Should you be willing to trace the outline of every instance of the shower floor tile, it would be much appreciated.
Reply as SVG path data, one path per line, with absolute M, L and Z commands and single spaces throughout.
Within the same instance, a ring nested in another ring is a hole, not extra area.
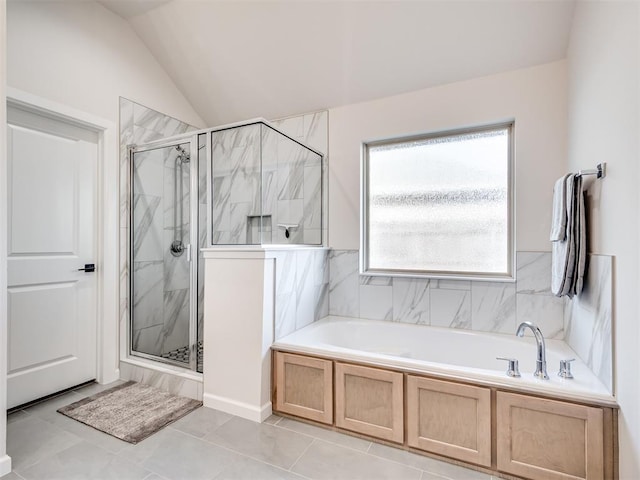
M 270 480 L 319 479 L 337 479 L 492 480 L 491 476 L 436 460 L 274 415 L 261 425 L 211 409 L 200 408 L 136 445 L 131 445 L 111 437 L 107 439 L 95 435 L 95 430 L 78 422 L 57 421 L 55 410 L 61 403 L 68 402 L 69 393 L 65 398 L 55 397 L 9 415 L 7 450 L 13 457 L 14 472 L 6 478 L 14 480 L 52 480 L 61 478 L 167 480 L 187 479 L 191 480 L 258 479 Z M 76 395 L 109 387 L 94 385 L 71 395 Z
M 179 362 L 189 364 L 189 346 L 184 346 L 171 351 L 161 354 L 161 357 L 167 359 Z M 202 373 L 203 357 L 203 346 L 202 342 L 198 342 L 197 351 L 197 371 Z

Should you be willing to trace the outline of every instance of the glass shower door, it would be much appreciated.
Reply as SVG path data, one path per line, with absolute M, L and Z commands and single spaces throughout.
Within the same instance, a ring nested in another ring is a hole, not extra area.
M 178 365 L 195 370 L 197 365 L 197 289 L 198 215 L 198 163 L 194 141 L 182 141 L 159 145 L 136 147 L 131 152 L 131 203 L 131 297 L 130 354 Z

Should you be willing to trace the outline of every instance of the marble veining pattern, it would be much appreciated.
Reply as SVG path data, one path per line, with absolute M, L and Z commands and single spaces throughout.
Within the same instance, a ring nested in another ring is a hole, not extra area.
M 249 217 L 259 215 L 262 207 L 260 178 L 260 125 L 249 125 L 212 133 L 213 164 L 212 209 L 212 240 L 216 243 L 238 244 L 259 243 L 259 239 L 250 238 Z
M 550 278 L 544 276 L 546 271 L 550 273 L 550 253 L 518 252 L 517 257 L 522 264 L 517 270 L 519 276 L 516 282 L 484 282 L 465 280 L 433 279 L 358 275 L 358 250 L 330 250 L 330 279 L 329 312 L 333 315 L 389 320 L 410 323 L 476 330 L 514 335 L 519 322 L 529 320 L 538 323 L 548 338 L 562 338 L 564 334 L 562 314 L 562 302 L 547 293 L 545 286 L 550 284 Z
M 121 379 L 127 381 L 131 380 L 156 387 L 173 394 L 184 396 L 198 400 L 202 400 L 202 383 L 197 381 L 133 365 L 126 363 L 121 363 L 120 369 Z
M 516 258 L 517 264 L 517 269 L 516 273 L 517 281 L 517 293 L 522 294 L 552 295 L 551 288 L 551 252 L 517 252 Z
M 466 329 L 471 329 L 471 296 L 469 291 L 464 290 L 442 289 L 432 289 L 430 292 L 430 317 L 432 326 Z
M 359 286 L 360 309 L 358 317 L 376 320 L 392 320 L 393 312 L 393 297 L 392 286 L 387 286 L 366 284 Z
M 133 249 L 134 258 L 138 261 L 144 261 L 161 260 L 163 255 L 162 234 L 162 218 L 160 206 L 161 202 L 161 197 L 134 194 L 134 202 Z
M 471 287 L 472 297 L 472 330 L 485 331 L 513 334 L 517 328 L 516 321 L 516 287 L 514 283 L 494 282 L 481 282 L 473 281 Z
M 162 337 L 160 341 L 161 346 L 160 351 L 164 353 L 189 345 L 189 289 L 183 289 L 168 292 L 164 292 L 164 320 L 162 332 Z
M 273 121 L 274 126 L 296 140 L 309 146 L 324 155 L 321 168 L 322 208 L 323 213 L 320 227 L 305 225 L 305 231 L 313 229 L 313 234 L 305 234 L 305 242 L 314 242 L 318 237 L 318 232 L 322 237 L 323 244 L 328 244 L 327 230 L 328 220 L 328 122 L 328 111 L 321 111 L 312 113 Z M 316 218 L 315 211 L 318 207 L 313 202 L 309 202 L 309 205 L 305 204 L 305 222 Z M 304 185 L 305 191 L 305 198 L 315 198 L 315 193 L 308 197 L 308 183 Z M 317 179 L 313 178 L 314 188 L 317 188 Z
M 359 316 L 360 311 L 359 298 L 358 252 L 347 250 L 331 250 L 329 256 L 330 273 L 329 284 L 329 314 L 336 315 L 355 317 Z
M 320 248 L 307 248 L 288 251 L 274 251 L 270 252 L 275 261 L 275 330 L 274 335 L 276 339 L 280 338 L 321 318 L 328 315 L 329 291 L 329 278 L 327 269 L 328 261 L 328 250 Z
M 134 322 L 132 343 L 135 350 L 159 355 L 166 349 L 179 348 L 188 342 L 188 290 L 189 284 L 188 265 L 168 253 L 168 246 L 174 235 L 174 219 L 173 178 L 178 151 L 170 148 L 154 150 L 136 155 L 133 181 L 134 197 L 133 253 L 136 260 L 133 271 L 135 286 L 135 296 L 132 301 Z M 121 340 L 123 352 L 127 349 L 125 333 L 128 325 L 129 307 L 129 243 L 131 219 L 129 213 L 130 179 L 129 159 L 127 145 L 138 144 L 187 132 L 195 128 L 177 120 L 120 97 L 120 329 L 123 334 Z M 185 164 L 182 169 L 183 195 L 182 200 L 186 218 L 182 229 L 188 233 L 189 209 L 189 164 Z M 205 177 L 204 173 L 199 180 L 201 185 Z M 194 388 L 191 395 L 197 397 L 197 392 Z M 145 376 L 145 384 L 151 380 Z M 203 192 L 201 198 L 207 199 Z M 134 370 L 139 367 L 128 366 Z M 161 382 L 168 389 L 168 384 Z M 188 142 L 184 147 L 189 148 Z
M 588 255 L 588 268 L 585 285 L 580 295 L 573 298 L 565 303 L 564 316 L 566 334 L 565 340 L 611 392 L 613 392 L 612 349 L 612 263 L 613 257 L 601 255 Z
M 564 335 L 563 313 L 564 305 L 563 300 L 554 296 L 521 294 L 516 294 L 516 313 L 517 323 L 525 321 L 529 321 L 538 325 L 546 338 L 563 339 Z M 530 331 L 526 330 L 525 335 L 533 335 Z
M 393 320 L 405 323 L 409 323 L 426 325 L 430 325 L 430 279 L 424 279 L 394 278 L 392 291 L 393 299 Z
M 207 246 L 207 217 L 208 213 L 207 196 L 207 158 L 206 151 L 207 139 L 205 134 L 198 135 L 198 173 L 199 179 L 198 183 L 199 187 L 199 202 L 198 217 L 199 247 L 203 248 Z M 197 335 L 199 346 L 202 342 L 204 329 L 204 259 L 202 251 L 198 251 L 198 274 L 197 283 L 198 287 L 197 302 Z M 202 362 L 198 362 L 198 371 L 202 373 Z
M 135 288 L 132 305 L 137 328 L 140 329 L 163 323 L 163 310 L 162 306 L 163 290 L 163 267 L 161 261 L 153 261 L 149 262 L 135 262 L 133 272 L 133 281 Z
M 329 256 L 329 314 L 334 315 L 394 321 L 514 335 L 520 322 L 529 321 L 536 323 L 547 339 L 563 339 L 592 370 L 609 390 L 613 392 L 612 377 L 612 256 L 589 255 L 587 280 L 582 295 L 566 301 L 550 294 L 551 256 L 549 252 L 517 252 L 516 282 L 482 282 L 478 281 L 371 276 L 358 275 L 358 250 L 331 250 Z

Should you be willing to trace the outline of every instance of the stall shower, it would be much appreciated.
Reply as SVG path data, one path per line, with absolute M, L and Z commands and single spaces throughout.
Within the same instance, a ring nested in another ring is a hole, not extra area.
M 200 193 L 200 186 L 205 184 L 204 178 L 206 174 L 204 137 L 198 149 L 198 137 L 186 136 L 177 141 L 136 146 L 130 150 L 132 184 L 131 189 L 132 220 L 131 239 L 131 291 L 130 354 L 177 365 L 202 372 L 202 299 L 201 277 L 198 276 L 198 262 L 191 258 L 204 244 L 204 236 L 198 230 L 204 231 L 205 223 L 198 218 L 199 204 L 206 201 L 206 188 Z
M 257 120 L 231 126 L 203 130 L 145 144 L 129 146 L 131 176 L 130 301 L 129 354 L 202 372 L 204 272 L 203 248 L 235 248 L 248 245 L 267 248 L 271 245 L 322 245 L 322 155 L 279 131 L 265 121 Z

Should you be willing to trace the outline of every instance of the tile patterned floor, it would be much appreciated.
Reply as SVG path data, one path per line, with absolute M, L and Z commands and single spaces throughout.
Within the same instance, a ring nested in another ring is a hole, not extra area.
M 491 476 L 425 457 L 278 416 L 272 416 L 262 425 L 211 409 L 200 408 L 136 445 L 131 445 L 56 413 L 57 408 L 114 385 L 89 385 L 11 414 L 8 418 L 7 450 L 13 461 L 14 471 L 1 480 L 39 479 L 196 480 L 263 480 L 324 479 L 355 480 L 359 479 L 466 480 L 492 480 Z

